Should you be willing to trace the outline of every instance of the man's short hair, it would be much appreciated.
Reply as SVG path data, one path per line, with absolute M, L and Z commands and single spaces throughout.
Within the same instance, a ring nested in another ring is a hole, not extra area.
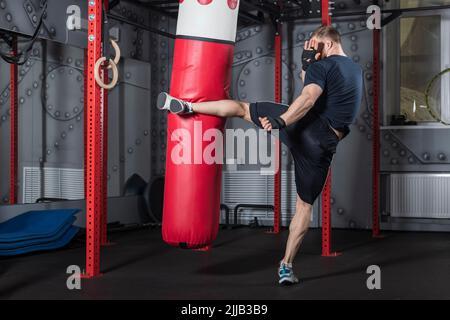
M 334 27 L 330 26 L 321 26 L 314 31 L 311 37 L 312 39 L 313 37 L 320 38 L 327 38 L 331 40 L 336 43 L 341 44 L 341 36 L 340 34 Z

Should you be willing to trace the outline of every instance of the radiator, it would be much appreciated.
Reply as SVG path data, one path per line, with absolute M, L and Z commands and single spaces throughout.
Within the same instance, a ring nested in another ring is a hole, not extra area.
M 446 219 L 450 219 L 450 174 L 391 174 L 389 183 L 390 191 L 390 213 L 393 217 L 416 218 L 423 218 Z
M 84 199 L 84 170 L 80 169 L 60 168 L 50 168 L 28 167 L 24 167 L 23 172 L 24 179 L 23 190 L 23 203 L 33 203 L 38 199 L 42 197 L 51 198 L 59 198 L 71 200 Z
M 224 171 L 223 176 L 222 202 L 232 208 L 239 204 L 252 204 L 273 205 L 274 195 L 274 176 L 269 176 L 261 175 L 259 171 Z M 295 213 L 296 195 L 297 197 L 294 176 L 294 171 L 283 171 L 281 181 L 281 207 L 283 219 L 290 219 Z M 263 220 L 273 220 L 273 211 L 243 209 L 238 216 L 244 219 L 256 217 Z

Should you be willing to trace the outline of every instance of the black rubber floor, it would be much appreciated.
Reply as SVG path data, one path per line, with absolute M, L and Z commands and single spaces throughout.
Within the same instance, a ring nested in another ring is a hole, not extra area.
M 436 233 L 388 233 L 384 239 L 373 240 L 367 231 L 334 231 L 334 247 L 343 251 L 343 256 L 335 258 L 324 258 L 320 256 L 320 230 L 311 230 L 306 239 L 302 251 L 295 264 L 295 269 L 301 278 L 301 284 L 293 287 L 278 287 L 276 274 L 277 264 L 282 255 L 287 231 L 277 236 L 264 233 L 263 229 L 222 230 L 213 248 L 210 252 L 187 251 L 170 247 L 162 242 L 159 228 L 112 234 L 109 238 L 117 244 L 103 249 L 101 261 L 103 276 L 92 280 L 82 280 L 82 290 L 69 291 L 66 286 L 66 268 L 70 265 L 84 265 L 84 246 L 79 242 L 65 250 L 5 259 L 0 259 L 0 298 L 9 299 L 230 299 L 450 299 L 450 234 Z M 378 291 L 368 291 L 366 284 L 367 277 L 366 270 L 369 265 L 380 265 L 382 289 Z

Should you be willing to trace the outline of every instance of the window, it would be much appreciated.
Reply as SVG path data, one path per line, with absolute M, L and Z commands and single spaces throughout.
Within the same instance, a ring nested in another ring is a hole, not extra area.
M 441 15 L 434 15 L 432 16 L 421 16 L 401 18 L 400 23 L 400 94 L 401 114 L 406 115 L 407 119 L 411 121 L 423 122 L 428 121 L 437 121 L 435 117 L 442 118 L 441 110 L 444 105 L 441 99 L 441 90 L 436 89 L 440 85 L 440 81 L 435 82 L 430 93 L 429 101 L 433 112 L 436 114 L 434 118 L 427 107 L 425 96 L 428 86 L 433 78 L 443 70 L 441 55 L 442 50 L 441 39 Z

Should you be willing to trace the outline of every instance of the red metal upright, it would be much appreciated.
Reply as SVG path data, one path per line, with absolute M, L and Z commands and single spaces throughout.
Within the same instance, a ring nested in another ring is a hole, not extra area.
M 9 204 L 17 204 L 17 182 L 18 160 L 18 68 L 17 64 L 10 64 L 10 187 Z M 12 55 L 15 56 L 17 55 L 17 37 L 14 37 L 12 43 Z
M 330 9 L 329 4 L 330 6 L 329 0 L 322 0 L 321 6 L 322 18 L 322 25 L 326 26 L 331 25 L 331 20 Z
M 372 153 L 373 153 L 372 174 L 373 183 L 372 196 L 372 206 L 373 222 L 372 231 L 373 237 L 380 237 L 380 220 L 379 213 L 380 209 L 379 205 L 380 163 L 380 129 L 379 114 L 380 92 L 380 58 L 381 36 L 381 30 L 374 29 L 373 34 L 373 121 L 372 125 L 373 129 L 373 145 L 372 143 L 373 148 Z
M 331 219 L 330 215 L 331 209 L 330 197 L 331 193 L 331 169 L 328 174 L 327 180 L 322 193 L 322 213 L 323 211 L 322 218 L 322 256 L 328 257 L 333 255 L 331 252 Z
M 273 233 L 278 234 L 280 231 L 281 209 L 281 177 L 282 173 L 281 162 L 281 146 L 280 141 L 276 138 L 274 154 L 275 153 L 276 168 L 278 169 L 274 176 L 274 220 Z M 281 103 L 282 97 L 281 86 L 282 62 L 282 58 L 281 54 L 282 50 L 281 25 L 277 25 L 277 31 L 275 37 L 275 103 Z
M 107 179 L 108 151 L 108 90 L 102 88 L 102 152 L 102 169 L 103 171 L 102 176 L 103 180 L 101 185 L 102 191 L 103 202 L 101 210 L 102 214 L 101 219 L 101 245 L 105 245 L 108 244 L 107 233 Z M 108 70 L 106 67 L 103 71 L 103 80 L 106 85 L 109 81 L 108 74 Z
M 102 166 L 103 171 L 102 175 L 103 179 L 101 187 L 102 187 L 102 194 L 103 200 L 101 212 L 102 212 L 101 219 L 101 245 L 108 245 L 107 232 L 107 179 L 108 149 L 108 90 L 102 89 L 102 151 Z M 109 80 L 108 73 L 108 69 L 105 67 L 103 70 L 103 83 L 108 84 Z M 104 4 L 105 10 L 108 10 L 109 2 L 108 0 L 104 0 Z M 105 50 L 107 49 L 103 48 Z
M 103 181 L 102 144 L 102 128 L 101 91 L 95 80 L 94 73 L 95 62 L 101 57 L 102 25 L 102 1 L 88 0 L 88 36 L 87 69 L 87 104 L 86 127 L 87 143 L 86 154 L 87 158 L 86 209 L 86 234 L 87 238 L 86 249 L 86 267 L 85 276 L 89 278 L 95 277 L 100 275 L 100 265 L 101 221 L 103 198 L 101 185 Z
M 84 195 L 86 200 L 87 194 L 87 112 L 88 108 L 87 103 L 88 100 L 87 95 L 88 90 L 87 90 L 88 68 L 88 62 L 87 49 L 85 49 L 84 52 L 84 91 L 83 102 L 84 108 L 83 117 L 84 145 Z
M 330 168 L 326 182 L 322 194 L 322 256 L 327 257 L 334 257 L 340 255 L 340 253 L 332 252 L 331 251 L 331 193 L 332 180 L 331 182 L 332 172 Z M 322 0 L 322 24 L 326 26 L 331 25 L 331 18 L 329 10 L 329 0 Z

